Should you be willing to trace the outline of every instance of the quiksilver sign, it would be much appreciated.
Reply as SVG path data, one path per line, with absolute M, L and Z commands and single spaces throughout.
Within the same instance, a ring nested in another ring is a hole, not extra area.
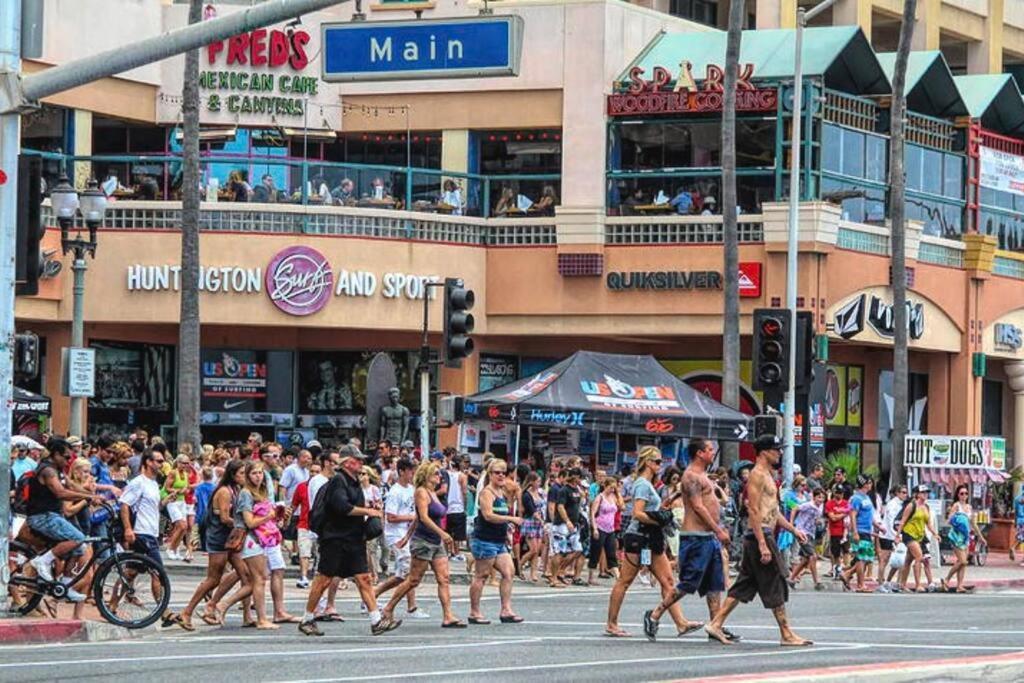
M 640 271 L 628 272 L 612 271 L 606 277 L 607 288 L 614 291 L 639 290 L 653 290 L 657 291 L 672 290 L 720 290 L 722 286 L 722 278 L 720 272 L 710 271 Z

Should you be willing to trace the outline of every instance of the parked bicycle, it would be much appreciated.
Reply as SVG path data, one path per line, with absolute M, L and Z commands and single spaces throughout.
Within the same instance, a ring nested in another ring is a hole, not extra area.
M 68 587 L 77 585 L 98 562 L 89 593 L 102 617 L 110 623 L 130 629 L 144 628 L 156 622 L 167 611 L 170 600 L 170 581 L 163 567 L 149 557 L 123 549 L 118 543 L 115 526 L 110 524 L 105 537 L 89 537 L 82 542 L 93 544 L 93 553 L 87 562 L 77 570 L 70 582 L 48 581 L 37 574 L 30 561 L 54 545 L 53 541 L 37 535 L 21 536 L 11 542 L 10 563 L 12 573 L 9 582 L 14 611 L 23 616 L 34 612 L 47 595 L 59 600 L 66 598 Z M 110 505 L 103 503 L 113 519 L 117 514 Z

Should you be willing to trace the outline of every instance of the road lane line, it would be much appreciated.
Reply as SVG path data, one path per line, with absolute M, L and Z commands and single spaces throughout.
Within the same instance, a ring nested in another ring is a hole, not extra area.
M 78 667 L 97 664 L 134 663 L 189 660 L 230 659 L 261 658 L 281 658 L 286 660 L 295 657 L 303 657 L 323 655 L 341 655 L 357 653 L 371 653 L 431 650 L 497 647 L 512 644 L 524 644 L 537 642 L 537 638 L 524 638 L 519 640 L 497 641 L 461 642 L 431 645 L 400 646 L 383 648 L 379 645 L 372 647 L 296 651 L 292 650 L 265 652 L 248 652 L 172 655 L 162 655 L 147 657 L 113 657 L 94 659 L 76 659 L 24 662 L 0 662 L 0 669 L 8 669 L 38 667 L 51 667 L 72 665 Z
M 453 670 L 438 670 L 389 674 L 377 674 L 364 676 L 313 679 L 306 678 L 289 681 L 280 681 L 276 683 L 327 683 L 351 681 L 401 679 L 414 678 L 449 677 L 462 675 L 481 674 L 587 668 L 616 665 L 651 664 L 652 658 L 645 658 L 525 665 L 510 667 L 495 667 Z M 733 659 L 753 657 L 790 656 L 805 653 L 809 650 L 794 649 L 769 652 L 760 651 L 752 652 L 690 655 L 671 657 L 658 657 L 657 663 L 713 659 Z M 864 649 L 859 645 L 846 645 L 842 646 L 813 648 L 815 652 L 858 649 Z

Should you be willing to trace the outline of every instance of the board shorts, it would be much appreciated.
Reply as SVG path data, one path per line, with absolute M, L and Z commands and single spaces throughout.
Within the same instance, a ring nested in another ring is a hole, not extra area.
M 566 554 L 582 552 L 582 546 L 579 534 L 579 529 L 575 528 L 573 532 L 569 533 L 567 524 L 551 525 L 551 552 L 555 554 Z
M 318 567 L 318 573 L 331 578 L 350 578 L 360 575 L 369 573 L 368 560 L 364 541 L 353 542 L 340 539 L 320 540 L 320 557 Z
M 860 562 L 869 563 L 874 562 L 876 558 L 874 543 L 870 537 L 861 536 L 861 540 L 853 542 L 852 551 L 856 561 Z
M 816 557 L 816 550 L 813 542 L 809 540 L 808 542 L 803 543 L 799 544 L 799 553 L 800 557 L 808 559 Z
M 174 501 L 167 503 L 166 508 L 167 514 L 172 524 L 185 520 L 187 515 L 186 504 L 184 501 Z
M 312 558 L 314 546 L 316 542 L 317 538 L 316 534 L 307 529 L 297 528 L 297 540 L 299 557 L 307 559 Z
M 722 593 L 725 589 L 721 544 L 715 536 L 708 534 L 695 535 L 680 533 L 678 554 L 679 576 L 678 591 L 684 594 L 696 593 L 703 597 L 710 593 Z
M 389 557 L 388 564 L 391 575 L 401 579 L 407 578 L 410 570 L 412 556 L 411 553 L 410 544 L 406 543 L 402 548 L 398 548 L 396 543 L 388 545 Z

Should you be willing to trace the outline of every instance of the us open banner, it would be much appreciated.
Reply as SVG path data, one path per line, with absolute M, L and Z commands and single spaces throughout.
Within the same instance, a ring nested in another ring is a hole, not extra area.
M 985 187 L 1020 195 L 1024 195 L 1024 157 L 981 146 L 980 151 L 980 184 Z
M 905 436 L 905 465 L 909 467 L 935 467 L 956 469 L 983 468 L 1001 470 L 1005 469 L 1005 439 L 1000 437 L 925 435 Z

